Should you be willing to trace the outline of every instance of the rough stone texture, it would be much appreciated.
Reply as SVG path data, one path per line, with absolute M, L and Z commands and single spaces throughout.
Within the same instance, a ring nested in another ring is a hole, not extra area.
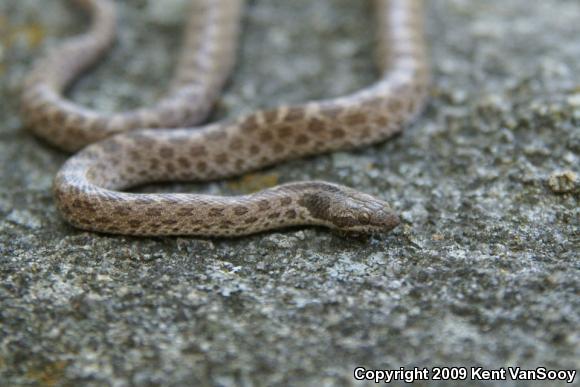
M 61 221 L 51 199 L 50 181 L 67 156 L 33 138 L 20 126 L 15 95 L 32 59 L 67 36 L 81 31 L 86 21 L 64 1 L 2 0 L 0 4 L 0 317 L 0 384 L 73 385 L 351 385 L 354 366 L 386 368 L 445 365 L 580 368 L 579 152 L 580 148 L 580 3 L 576 0 L 429 1 L 428 26 L 434 73 L 432 100 L 420 120 L 391 142 L 350 153 L 341 153 L 292 162 L 227 182 L 145 189 L 237 193 L 294 180 L 317 178 L 351 185 L 391 201 L 405 221 L 393 234 L 364 241 L 348 240 L 322 229 L 293 230 L 231 240 L 205 240 L 186 238 L 129 238 L 91 234 L 72 229 Z M 371 11 L 367 2 L 346 0 L 305 1 L 259 0 L 249 5 L 238 68 L 215 113 L 216 119 L 276 103 L 344 94 L 373 81 Z M 154 0 L 119 1 L 122 14 L 120 42 L 105 63 L 79 82 L 70 95 L 77 101 L 108 112 L 154 101 L 168 82 L 178 46 L 185 0 L 166 1 L 163 8 Z

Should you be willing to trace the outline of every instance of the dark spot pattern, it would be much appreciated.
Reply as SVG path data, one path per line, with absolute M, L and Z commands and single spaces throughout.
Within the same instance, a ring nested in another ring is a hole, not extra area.
M 257 222 L 258 220 L 258 218 L 256 217 L 250 217 L 246 219 L 245 218 L 244 223 L 248 224 L 252 224 Z
M 224 208 L 214 207 L 209 210 L 209 216 L 222 216 L 224 211 Z
M 346 136 L 346 132 L 341 128 L 336 128 L 332 130 L 331 133 L 332 138 L 336 139 L 340 139 L 345 137 Z
M 239 150 L 243 147 L 244 141 L 239 137 L 235 137 L 230 140 L 230 142 L 229 147 L 231 151 L 235 151 L 234 152 Z
M 199 144 L 195 144 L 190 147 L 190 155 L 195 157 L 199 157 L 206 156 L 207 154 L 207 150 L 205 146 Z
M 222 166 L 228 162 L 229 158 L 229 156 L 225 153 L 219 153 L 221 154 L 217 154 L 214 160 L 218 165 Z
M 281 127 L 278 130 L 278 136 L 280 139 L 284 139 L 290 137 L 293 133 L 294 129 L 292 126 L 286 125 Z
M 265 130 L 261 132 L 260 133 L 259 138 L 260 142 L 264 143 L 268 143 L 272 141 L 274 137 L 271 131 L 269 130 Z
M 197 170 L 201 172 L 205 172 L 206 171 L 208 167 L 206 162 L 204 161 L 199 161 L 196 165 Z
M 179 157 L 177 160 L 178 164 L 182 167 L 187 169 L 191 167 L 191 163 L 190 160 L 184 157 Z
M 367 122 L 367 115 L 363 113 L 359 112 L 355 113 L 353 113 L 345 117 L 345 121 L 347 125 L 359 125 L 363 124 Z
M 308 128 L 308 130 L 314 133 L 319 133 L 325 130 L 326 126 L 325 122 L 319 119 L 315 118 L 313 118 L 313 119 L 309 121 Z
M 173 157 L 175 152 L 173 148 L 166 146 L 162 146 L 159 151 L 159 155 L 163 158 L 169 158 Z
M 303 134 L 301 134 L 297 136 L 295 140 L 295 144 L 300 146 L 301 145 L 307 144 L 309 141 L 309 137 Z
M 234 209 L 234 214 L 238 216 L 246 215 L 245 214 L 249 211 L 247 207 L 243 206 L 236 206 Z

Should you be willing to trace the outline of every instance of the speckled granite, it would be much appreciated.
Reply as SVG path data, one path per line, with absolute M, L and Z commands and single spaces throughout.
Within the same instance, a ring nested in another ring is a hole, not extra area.
M 35 139 L 20 126 L 15 95 L 32 59 L 67 36 L 81 31 L 86 21 L 63 1 L 1 0 L 0 5 L 0 385 L 282 385 L 351 385 L 354 366 L 386 368 L 444 365 L 580 368 L 579 154 L 580 150 L 580 3 L 575 0 L 429 1 L 428 20 L 434 75 L 431 104 L 418 122 L 393 141 L 351 153 L 341 153 L 292 162 L 232 181 L 145 189 L 239 193 L 286 181 L 315 178 L 351 185 L 392 201 L 405 223 L 390 235 L 365 241 L 347 240 L 322 229 L 292 230 L 233 240 L 115 237 L 81 232 L 64 225 L 54 207 L 50 191 L 51 179 L 67 156 Z M 238 68 L 214 115 L 218 118 L 284 102 L 339 95 L 373 82 L 371 11 L 367 2 L 344 0 L 305 1 L 259 0 L 249 6 Z M 75 100 L 108 112 L 154 101 L 168 82 L 178 46 L 185 1 L 128 0 L 120 3 L 122 18 L 120 42 L 105 63 L 79 82 L 71 94 Z

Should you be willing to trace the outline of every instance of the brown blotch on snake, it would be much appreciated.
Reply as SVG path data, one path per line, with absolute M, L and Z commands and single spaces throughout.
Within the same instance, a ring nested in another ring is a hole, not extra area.
M 251 194 L 231 197 L 195 194 L 146 194 L 122 192 L 127 188 L 153 182 L 193 180 L 200 181 L 228 178 L 294 158 L 362 146 L 385 140 L 400 132 L 422 109 L 429 84 L 429 69 L 423 33 L 422 0 L 374 0 L 378 42 L 377 55 L 381 76 L 374 84 L 347 96 L 254 112 L 240 118 L 199 126 L 209 112 L 233 65 L 244 0 L 192 0 L 194 7 L 185 34 L 184 45 L 174 79 L 166 97 L 151 107 L 107 115 L 77 105 L 62 96 L 73 80 L 102 56 L 114 40 L 117 16 L 111 0 L 75 0 L 93 16 L 93 22 L 88 32 L 65 43 L 35 64 L 23 87 L 22 108 L 24 120 L 38 136 L 65 150 L 74 151 L 86 147 L 68 160 L 54 179 L 54 195 L 57 206 L 66 220 L 79 228 L 110 233 L 141 235 L 182 235 L 237 236 L 290 226 L 317 225 L 348 232 L 367 233 L 387 232 L 399 223 L 398 217 L 384 201 L 347 187 L 325 182 L 301 182 L 286 184 Z M 175 127 L 179 129 L 155 129 L 160 127 Z

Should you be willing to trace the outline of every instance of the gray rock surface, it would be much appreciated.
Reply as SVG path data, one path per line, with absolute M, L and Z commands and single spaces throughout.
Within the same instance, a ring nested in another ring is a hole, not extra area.
M 16 95 L 32 60 L 66 37 L 83 30 L 87 21 L 64 1 L 2 0 L 0 6 L 0 385 L 8 385 L 302 385 L 352 385 L 354 366 L 384 368 L 446 366 L 580 368 L 579 154 L 580 150 L 580 3 L 575 0 L 436 0 L 428 2 L 428 29 L 434 76 L 431 102 L 422 117 L 399 137 L 374 147 L 291 162 L 231 181 L 143 189 L 237 193 L 300 179 L 325 179 L 356 187 L 391 201 L 405 222 L 393 234 L 364 241 L 344 239 L 323 229 L 291 230 L 232 240 L 180 238 L 131 238 L 87 233 L 73 229 L 62 222 L 51 200 L 50 181 L 67 156 L 30 136 L 20 125 Z M 335 0 L 313 1 L 258 0 L 248 5 L 238 67 L 216 110 L 214 120 L 261 107 L 343 94 L 373 82 L 371 10 L 366 1 Z M 163 1 L 128 0 L 120 3 L 122 19 L 119 43 L 104 64 L 78 82 L 70 96 L 77 101 L 107 112 L 139 105 L 158 99 L 169 80 L 178 48 L 186 0 Z

